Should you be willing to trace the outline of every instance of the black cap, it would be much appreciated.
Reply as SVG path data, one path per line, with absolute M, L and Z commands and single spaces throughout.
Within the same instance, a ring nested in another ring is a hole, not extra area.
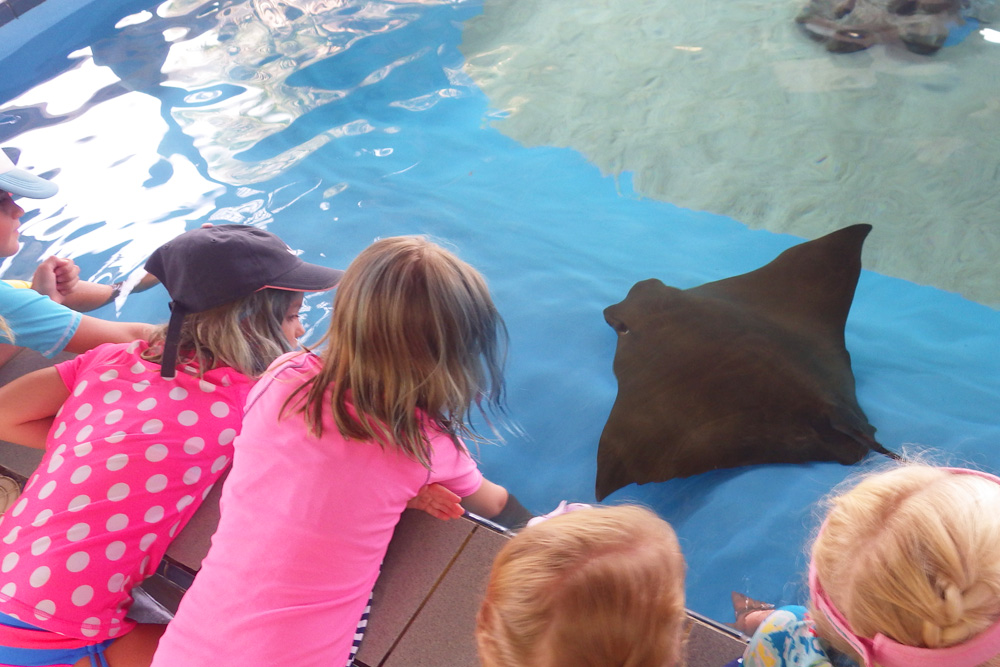
M 249 225 L 228 224 L 204 227 L 186 232 L 157 248 L 146 262 L 145 269 L 164 285 L 171 297 L 171 316 L 164 347 L 161 374 L 164 378 L 174 378 L 178 340 L 183 319 L 187 314 L 205 311 L 240 299 L 262 289 L 271 288 L 298 291 L 323 291 L 335 287 L 343 275 L 342 271 L 303 262 L 276 235 Z

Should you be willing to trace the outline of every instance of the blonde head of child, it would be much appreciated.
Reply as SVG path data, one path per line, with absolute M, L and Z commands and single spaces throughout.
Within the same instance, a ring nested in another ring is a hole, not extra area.
M 478 615 L 476 637 L 483 667 L 579 665 L 589 667 L 673 667 L 682 663 L 686 622 L 684 587 L 685 564 L 673 528 L 653 512 L 642 507 L 627 505 L 586 509 L 554 517 L 524 529 L 505 545 L 494 561 L 485 597 Z
M 494 305 L 482 275 L 451 252 L 422 237 L 410 236 L 380 239 L 360 253 L 346 271 L 337 291 L 321 372 L 308 384 L 302 409 L 311 432 L 320 435 L 324 427 L 324 397 L 329 390 L 335 427 L 348 438 L 399 448 L 425 466 L 429 465 L 428 443 L 424 433 L 425 419 L 455 438 L 474 437 L 469 422 L 471 405 L 502 412 L 504 359 L 506 350 L 506 328 Z
M 970 470 L 942 468 L 921 464 L 910 464 L 869 476 L 850 490 L 833 498 L 826 518 L 813 547 L 810 569 L 811 611 L 820 637 L 867 667 L 922 667 L 926 665 L 969 667 L 1000 665 L 1000 530 L 1000 478 Z

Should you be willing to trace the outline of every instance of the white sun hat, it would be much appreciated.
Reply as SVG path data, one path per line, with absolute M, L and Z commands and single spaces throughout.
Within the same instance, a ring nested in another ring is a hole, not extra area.
M 10 156 L 7 149 L 0 149 L 0 189 L 15 195 L 38 199 L 48 198 L 58 193 L 58 186 L 54 183 L 15 166 L 15 161 L 18 154 L 12 150 L 14 161 Z

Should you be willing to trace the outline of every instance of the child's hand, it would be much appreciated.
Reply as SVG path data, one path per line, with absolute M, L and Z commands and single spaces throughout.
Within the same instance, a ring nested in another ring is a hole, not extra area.
M 52 256 L 41 262 L 34 273 L 32 281 L 32 289 L 50 298 L 58 303 L 63 303 L 66 296 L 70 295 L 76 288 L 79 283 L 79 268 L 72 259 L 60 258 Z
M 49 258 L 55 261 L 54 269 L 55 273 L 58 292 L 65 297 L 74 292 L 79 283 L 80 268 L 75 263 L 72 259 L 60 258 Z
M 461 497 L 437 483 L 433 483 L 422 487 L 415 498 L 411 499 L 407 504 L 407 508 L 418 509 L 423 511 L 438 519 L 445 520 L 457 518 L 463 515 L 464 510 L 460 504 Z

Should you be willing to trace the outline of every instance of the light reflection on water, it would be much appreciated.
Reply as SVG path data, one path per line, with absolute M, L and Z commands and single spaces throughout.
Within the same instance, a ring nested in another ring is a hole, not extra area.
M 54 174 L 62 192 L 51 200 L 34 201 L 23 222 L 23 252 L 0 265 L 5 277 L 29 274 L 39 256 L 52 253 L 75 257 L 87 275 L 107 282 L 135 274 L 153 247 L 205 221 L 254 224 L 277 232 L 307 260 L 341 268 L 375 237 L 421 232 L 446 240 L 486 275 L 513 336 L 509 381 L 511 413 L 525 431 L 502 446 L 480 448 L 485 474 L 512 488 L 531 510 L 548 511 L 561 499 L 592 501 L 597 440 L 616 392 L 611 367 L 615 338 L 601 316 L 601 309 L 622 299 L 633 282 L 654 276 L 681 288 L 753 269 L 800 239 L 748 229 L 739 222 L 636 197 L 626 176 L 615 182 L 572 151 L 542 147 L 527 149 L 490 128 L 489 121 L 509 114 L 493 109 L 464 72 L 461 28 L 482 9 L 478 2 L 145 2 L 133 0 L 117 15 L 102 2 L 87 31 L 72 30 L 5 59 L 5 67 L 40 71 L 30 84 L 0 83 L 0 142 L 22 149 L 22 165 Z M 941 445 L 954 457 L 998 469 L 996 407 L 1000 402 L 999 313 L 943 292 L 868 273 L 863 275 L 847 331 L 861 403 L 889 449 L 911 442 Z M 767 466 L 624 490 L 612 499 L 648 502 L 676 525 L 690 562 L 689 596 L 696 610 L 727 621 L 730 590 L 742 590 L 760 599 L 795 602 L 811 503 L 844 477 L 849 469 L 823 464 L 798 467 Z M 167 300 L 159 289 L 117 303 L 120 316 L 162 322 Z M 330 305 L 326 295 L 308 296 L 307 343 L 324 330 Z M 815 169 L 835 171 L 846 167 L 833 159 Z

